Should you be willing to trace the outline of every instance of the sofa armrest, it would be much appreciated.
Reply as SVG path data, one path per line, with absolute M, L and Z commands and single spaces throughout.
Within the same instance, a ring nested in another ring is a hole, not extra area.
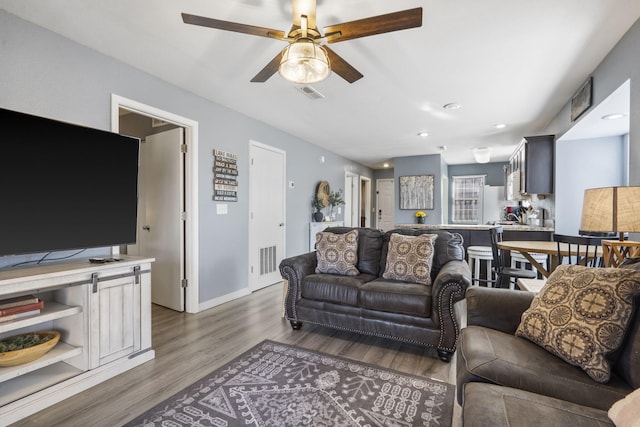
M 301 297 L 301 285 L 303 278 L 311 274 L 314 274 L 317 263 L 316 251 L 307 253 L 282 260 L 279 267 L 281 275 L 284 279 L 288 281 L 288 289 L 285 304 L 285 318 L 292 320 L 297 320 L 295 313 L 295 304 Z
M 524 311 L 528 309 L 536 293 L 515 290 L 477 287 L 469 287 L 466 292 L 467 316 L 467 324 L 486 327 L 507 333 L 514 334 L 521 320 L 521 316 Z
M 454 260 L 448 262 L 442 267 L 433 284 L 432 291 L 432 318 L 435 324 L 440 326 L 441 335 L 440 342 L 438 349 L 454 352 L 456 348 L 460 329 L 460 323 L 456 317 L 454 309 L 454 304 L 463 299 L 467 288 L 471 285 L 471 273 L 468 264 L 463 261 Z

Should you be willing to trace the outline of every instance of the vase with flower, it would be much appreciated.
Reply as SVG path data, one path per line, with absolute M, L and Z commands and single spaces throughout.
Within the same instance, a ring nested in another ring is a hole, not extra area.
M 427 214 L 426 213 L 422 211 L 418 211 L 415 215 L 417 223 L 420 224 L 425 224 L 425 220 L 427 216 Z

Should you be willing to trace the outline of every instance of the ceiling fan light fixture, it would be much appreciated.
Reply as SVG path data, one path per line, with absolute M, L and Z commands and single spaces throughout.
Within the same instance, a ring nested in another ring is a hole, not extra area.
M 278 72 L 282 77 L 291 82 L 302 84 L 309 84 L 321 81 L 328 77 L 331 71 L 326 51 L 312 40 L 308 38 L 300 38 L 284 49 Z

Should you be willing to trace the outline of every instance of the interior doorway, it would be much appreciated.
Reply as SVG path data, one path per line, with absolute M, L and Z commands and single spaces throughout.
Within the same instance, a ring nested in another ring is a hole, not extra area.
M 139 200 L 144 204 L 139 207 L 139 225 L 137 245 L 125 248 L 141 256 L 155 257 L 156 261 L 153 266 L 155 279 L 152 284 L 152 302 L 180 311 L 195 313 L 199 312 L 197 262 L 198 258 L 196 177 L 197 173 L 197 122 L 128 99 L 112 95 L 112 131 L 139 137 L 146 141 L 141 147 Z M 128 121 L 141 118 L 150 127 L 137 128 L 131 125 L 125 130 Z M 169 278 L 169 285 L 161 284 L 162 276 Z M 165 214 L 163 219 L 156 218 L 159 209 Z M 154 214 L 147 212 L 148 207 Z M 115 254 L 120 248 L 114 248 Z
M 372 227 L 371 216 L 372 212 L 371 193 L 371 186 L 372 182 L 370 178 L 360 176 L 360 227 Z
M 344 226 L 351 227 L 358 227 L 360 222 L 360 217 L 359 194 L 360 191 L 358 183 L 358 175 L 350 172 L 345 172 L 345 180 L 344 199 L 345 203 L 344 210 L 345 208 L 344 217 Z

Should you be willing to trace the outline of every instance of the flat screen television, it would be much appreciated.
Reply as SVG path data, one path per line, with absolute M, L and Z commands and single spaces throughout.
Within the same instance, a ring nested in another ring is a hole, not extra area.
M 136 242 L 138 188 L 139 139 L 110 132 L 71 124 L 0 108 L 0 122 L 2 129 L 0 149 L 0 256 L 111 246 Z

